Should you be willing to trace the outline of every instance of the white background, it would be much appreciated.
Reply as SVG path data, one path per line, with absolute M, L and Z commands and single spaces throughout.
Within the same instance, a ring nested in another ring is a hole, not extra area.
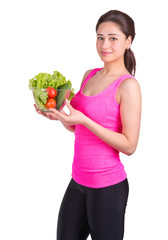
M 33 98 L 31 92 L 28 88 L 28 81 L 38 73 L 43 72 L 51 73 L 55 70 L 59 71 L 68 79 L 72 81 L 76 93 L 79 89 L 84 72 L 91 68 L 104 66 L 97 54 L 95 44 L 96 39 L 95 26 L 99 17 L 108 10 L 117 9 L 126 12 L 134 19 L 136 28 L 136 37 L 131 48 L 135 53 L 137 61 L 137 70 L 136 77 L 141 87 L 143 102 L 141 130 L 138 147 L 135 153 L 129 157 L 121 153 L 121 159 L 127 172 L 130 188 L 130 192 L 126 214 L 125 233 L 124 240 L 168 239 L 167 226 L 168 203 L 167 184 L 167 135 L 168 131 L 167 96 L 168 86 L 167 81 L 167 56 L 168 50 L 167 45 L 168 41 L 167 26 L 168 19 L 166 1 L 123 1 L 119 0 L 115 1 L 107 0 L 99 1 L 79 1 L 75 0 L 67 1 L 46 0 L 12 1 L 5 0 L 0 6 L 1 38 L 0 36 L 1 80 L 0 102 L 1 106 L 0 130 L 1 142 L 0 177 L 0 239 L 5 240 L 13 239 L 22 240 L 55 240 L 57 217 L 62 198 L 71 177 L 71 168 L 73 157 L 74 134 L 66 130 L 60 122 L 50 121 L 36 113 L 33 106 Z

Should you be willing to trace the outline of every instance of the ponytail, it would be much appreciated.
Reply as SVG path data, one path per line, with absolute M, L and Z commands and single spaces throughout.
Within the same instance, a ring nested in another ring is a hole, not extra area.
M 124 56 L 124 61 L 126 68 L 130 73 L 131 74 L 134 76 L 135 75 L 136 67 L 136 61 L 133 51 L 129 48 L 130 49 L 126 49 Z

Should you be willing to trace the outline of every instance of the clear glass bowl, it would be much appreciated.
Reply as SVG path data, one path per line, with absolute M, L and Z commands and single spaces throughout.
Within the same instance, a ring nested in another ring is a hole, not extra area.
M 57 94 L 55 98 L 54 98 L 56 101 L 56 105 L 55 109 L 59 111 L 60 111 L 64 108 L 65 104 L 65 101 L 67 98 L 68 100 L 71 92 L 71 89 L 55 89 L 57 92 Z M 37 108 L 38 108 L 42 111 L 45 112 L 49 112 L 49 110 L 47 109 L 42 109 L 36 100 L 36 97 L 35 99 L 34 95 L 33 93 L 34 100 L 36 104 Z M 41 89 L 42 91 L 46 91 L 46 89 Z M 34 92 L 34 90 L 32 87 L 32 92 Z

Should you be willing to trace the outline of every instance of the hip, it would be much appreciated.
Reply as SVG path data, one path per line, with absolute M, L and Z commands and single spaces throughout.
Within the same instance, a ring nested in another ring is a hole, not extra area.
M 117 184 L 123 181 L 127 178 L 127 175 L 123 166 L 122 164 L 118 169 L 110 168 L 103 171 L 98 170 L 94 171 L 95 170 L 90 170 L 82 169 L 73 165 L 72 172 L 72 178 L 78 183 L 85 186 L 92 188 L 99 188 Z

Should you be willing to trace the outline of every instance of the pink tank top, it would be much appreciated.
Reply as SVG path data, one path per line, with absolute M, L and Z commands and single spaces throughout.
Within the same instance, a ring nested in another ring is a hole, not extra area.
M 74 154 L 72 168 L 72 178 L 78 183 L 87 187 L 96 188 L 100 188 L 105 187 L 116 184 L 126 179 L 127 175 L 124 169 L 124 167 L 120 160 L 119 151 L 113 148 L 104 142 L 92 132 L 87 128 L 82 125 L 78 124 L 75 129 Z M 120 115 L 120 106 L 117 102 L 115 96 L 117 90 L 119 86 L 122 81 L 133 76 L 128 74 L 122 76 L 114 81 L 103 91 L 95 95 L 91 96 L 87 96 L 82 93 L 83 88 L 89 79 L 98 71 L 103 68 L 96 68 L 90 72 L 84 81 L 82 86 L 80 90 L 75 95 L 71 101 L 71 105 L 76 109 L 80 111 L 84 114 L 91 119 L 104 127 L 113 131 L 121 133 L 122 131 L 122 127 Z

